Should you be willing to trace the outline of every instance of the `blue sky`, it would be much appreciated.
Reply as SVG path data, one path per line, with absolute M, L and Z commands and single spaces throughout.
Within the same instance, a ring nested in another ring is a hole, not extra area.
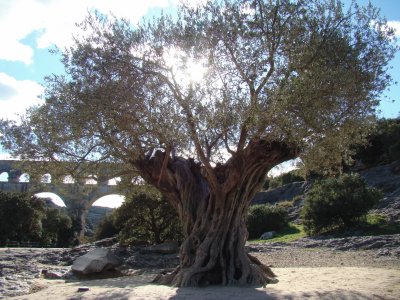
M 81 21 L 89 10 L 96 8 L 105 14 L 111 12 L 118 17 L 125 17 L 136 23 L 143 18 L 159 14 L 162 9 L 172 10 L 179 0 L 151 0 L 145 1 L 103 0 L 0 0 L 0 32 L 2 39 L 0 50 L 0 118 L 12 118 L 18 113 L 23 113 L 28 106 L 42 103 L 38 96 L 44 91 L 41 86 L 44 76 L 53 73 L 61 73 L 63 69 L 58 57 L 48 52 L 55 45 L 62 49 L 71 44 L 71 37 L 76 30 L 75 23 Z M 380 107 L 380 116 L 391 118 L 400 116 L 400 85 L 393 85 L 383 95 Z M 372 0 L 373 4 L 381 9 L 381 14 L 386 17 L 392 26 L 397 29 L 397 35 L 400 36 L 400 0 Z M 400 82 L 400 52 L 391 63 L 392 68 L 391 73 L 395 81 Z M 357 0 L 360 4 L 365 5 L 368 0 Z

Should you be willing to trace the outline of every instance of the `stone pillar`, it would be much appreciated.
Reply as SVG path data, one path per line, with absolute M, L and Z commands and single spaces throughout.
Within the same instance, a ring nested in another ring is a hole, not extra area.
M 12 169 L 8 172 L 8 182 L 17 183 L 19 182 L 19 177 L 20 177 L 22 173 L 20 170 L 16 170 Z

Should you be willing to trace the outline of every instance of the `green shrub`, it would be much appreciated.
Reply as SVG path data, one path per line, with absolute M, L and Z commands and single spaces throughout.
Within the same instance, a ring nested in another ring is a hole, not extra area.
M 299 174 L 298 175 L 298 170 L 293 170 L 293 171 L 286 173 L 276 177 L 270 178 L 267 182 L 269 183 L 264 185 L 265 188 L 268 187 L 268 189 L 272 189 L 288 184 L 293 182 L 304 181 L 304 177 Z
M 294 201 L 292 200 L 283 200 L 285 201 L 280 201 L 276 203 L 277 206 L 282 208 L 286 210 L 293 208 L 294 204 Z
M 316 183 L 312 187 L 305 197 L 305 201 L 301 213 L 305 230 L 310 235 L 317 234 L 327 230 L 355 225 L 360 221 L 373 206 L 377 204 L 382 195 L 377 189 L 367 187 L 363 179 L 358 175 L 347 174 L 336 178 L 329 178 Z
M 249 212 L 247 218 L 247 227 L 249 234 L 249 239 L 256 239 L 260 237 L 264 232 L 271 231 L 277 231 L 283 228 L 288 225 L 288 215 L 286 210 L 282 207 L 276 205 L 272 206 L 267 204 L 263 205 L 255 205 L 250 207 Z
M 115 236 L 116 235 L 120 232 L 121 228 L 116 226 L 115 223 L 115 211 L 111 212 L 113 213 L 109 213 L 102 218 L 100 222 L 96 225 L 94 236 L 94 240 L 98 240 Z
M 370 166 L 382 163 L 388 163 L 400 159 L 400 119 L 382 119 L 379 120 L 375 129 L 368 137 L 368 144 L 363 147 L 358 147 L 356 150 L 355 159 L 361 160 L 365 164 Z

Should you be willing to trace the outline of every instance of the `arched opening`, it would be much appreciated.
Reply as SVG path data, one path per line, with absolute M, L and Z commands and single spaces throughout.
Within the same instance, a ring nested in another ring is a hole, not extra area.
M 64 177 L 63 182 L 65 184 L 70 184 L 75 183 L 75 181 L 71 175 L 68 175 Z
M 67 207 L 62 199 L 62 198 L 57 195 L 53 193 L 47 192 L 43 192 L 35 194 L 36 197 L 40 198 L 44 199 L 42 198 L 48 199 L 54 204 L 61 207 Z
M 114 177 L 116 178 L 109 179 L 107 185 L 111 185 L 114 186 L 118 184 L 121 180 L 121 177 Z
M 94 202 L 92 206 L 99 206 L 103 207 L 116 208 L 122 205 L 122 204 L 125 200 L 125 197 L 121 195 L 116 194 L 112 194 L 110 195 L 104 196 L 98 199 Z
M 85 182 L 85 184 L 90 185 L 95 185 L 97 184 L 97 180 L 95 179 L 96 177 L 92 175 L 89 175 Z
M 140 176 L 137 176 L 133 178 L 131 182 L 136 185 L 144 185 L 146 183 L 144 179 Z
M 118 208 L 126 200 L 123 196 L 116 194 L 112 194 L 110 195 L 104 196 L 96 200 L 93 204 L 88 211 L 88 214 L 86 220 L 86 228 L 85 235 L 90 236 L 94 234 L 99 223 L 109 214 L 116 208 Z
M 19 182 L 28 182 L 30 181 L 30 177 L 29 174 L 25 173 L 23 173 L 23 174 L 19 176 Z
M 268 174 L 269 177 L 274 177 L 279 176 L 282 174 L 287 173 L 295 169 L 298 169 L 300 164 L 301 164 L 301 160 L 300 158 L 296 158 L 296 159 L 286 161 L 276 166 L 269 171 Z
M 0 182 L 8 182 L 9 174 L 6 172 L 2 172 L 0 175 Z
M 42 175 L 41 179 L 41 183 L 51 183 L 51 175 L 49 173 L 45 173 L 47 174 Z

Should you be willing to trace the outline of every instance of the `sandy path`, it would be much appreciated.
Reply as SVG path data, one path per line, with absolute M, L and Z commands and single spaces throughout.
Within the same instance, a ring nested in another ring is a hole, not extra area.
M 378 299 L 400 299 L 400 270 L 396 269 L 368 268 L 350 267 L 346 268 L 330 267 L 314 268 L 302 267 L 300 268 L 273 268 L 279 279 L 279 283 L 269 285 L 265 288 L 210 287 L 204 288 L 178 288 L 149 284 L 149 282 L 154 276 L 150 274 L 138 275 L 124 277 L 65 283 L 60 280 L 38 280 L 36 284 L 48 287 L 30 295 L 15 297 L 11 299 L 49 299 L 53 300 L 60 299 L 173 299 L 205 300 L 210 299 L 248 300 L 253 299 Z M 76 291 L 82 286 L 89 287 L 89 291 L 83 292 Z

